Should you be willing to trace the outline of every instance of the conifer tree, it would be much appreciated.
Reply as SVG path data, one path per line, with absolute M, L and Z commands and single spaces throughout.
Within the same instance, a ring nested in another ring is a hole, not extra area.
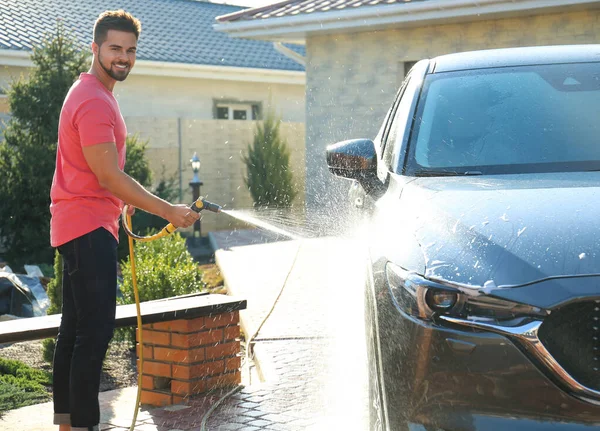
M 280 134 L 280 121 L 270 113 L 262 123 L 257 123 L 253 143 L 248 145 L 247 154 L 243 156 L 243 160 L 246 165 L 247 171 L 245 182 L 252 196 L 255 207 L 266 207 L 275 208 L 290 207 L 297 193 L 290 168 L 290 154 L 287 144 Z
M 13 82 L 7 92 L 11 115 L 4 133 L 4 139 L 0 144 L 0 239 L 7 250 L 5 257 L 18 272 L 22 263 L 51 263 L 54 255 L 49 243 L 50 199 L 49 195 L 55 164 L 59 115 L 66 93 L 82 71 L 89 67 L 89 53 L 81 50 L 76 40 L 58 23 L 55 32 L 34 48 L 31 56 L 34 66 L 28 78 L 21 78 Z

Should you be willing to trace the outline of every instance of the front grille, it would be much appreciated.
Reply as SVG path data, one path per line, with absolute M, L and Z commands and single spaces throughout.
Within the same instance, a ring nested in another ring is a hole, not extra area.
M 591 389 L 600 390 L 600 300 L 571 304 L 555 310 L 545 319 L 538 332 L 538 337 L 559 364 L 575 379 L 581 384 Z

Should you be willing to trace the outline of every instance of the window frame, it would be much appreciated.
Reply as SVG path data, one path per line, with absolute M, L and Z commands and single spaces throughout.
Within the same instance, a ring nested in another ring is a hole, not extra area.
M 213 99 L 213 119 L 221 121 L 257 121 L 262 120 L 262 102 L 230 99 Z M 242 109 L 246 111 L 246 120 L 234 120 L 234 111 Z M 218 118 L 218 108 L 228 108 L 228 118 Z
M 215 118 L 219 120 L 246 121 L 251 120 L 253 112 L 253 106 L 249 104 L 238 104 L 226 103 L 220 104 L 220 103 L 216 105 L 217 112 L 221 108 L 228 108 L 228 118 Z M 246 115 L 246 119 L 236 119 L 235 114 L 236 110 L 238 112 L 245 111 Z

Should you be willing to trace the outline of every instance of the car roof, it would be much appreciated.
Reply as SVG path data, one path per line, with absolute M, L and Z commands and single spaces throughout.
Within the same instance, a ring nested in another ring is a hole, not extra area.
M 510 48 L 486 50 L 458 53 L 439 56 L 431 60 L 433 65 L 429 73 L 437 73 L 464 70 L 500 67 L 523 66 L 529 65 L 544 64 L 575 63 L 600 61 L 600 44 L 589 44 L 587 45 L 569 45 Z

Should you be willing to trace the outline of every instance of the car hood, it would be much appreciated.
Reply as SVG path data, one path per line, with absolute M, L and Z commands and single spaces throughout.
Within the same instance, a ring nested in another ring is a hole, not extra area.
M 398 229 L 405 238 L 412 234 L 421 254 L 425 277 L 473 286 L 517 286 L 554 277 L 567 277 L 600 274 L 600 172 L 577 173 L 419 178 L 405 185 L 399 197 L 399 206 L 401 223 Z

